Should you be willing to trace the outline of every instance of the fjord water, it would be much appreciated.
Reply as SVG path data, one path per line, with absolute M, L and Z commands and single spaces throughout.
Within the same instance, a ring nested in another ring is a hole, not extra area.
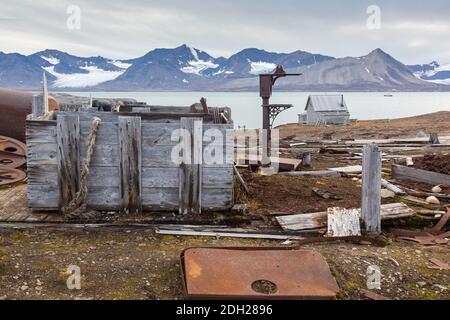
M 261 103 L 258 92 L 91 92 L 71 92 L 70 94 L 85 96 L 92 94 L 92 98 L 133 98 L 151 105 L 187 106 L 199 101 L 201 97 L 205 97 L 210 106 L 227 106 L 231 108 L 235 127 L 244 126 L 251 128 L 261 127 L 262 116 Z M 439 111 L 450 111 L 450 92 L 391 92 L 387 93 L 377 92 L 352 92 L 343 93 L 352 118 L 363 120 L 368 119 L 391 119 L 417 115 Z M 275 122 L 275 126 L 287 123 L 294 123 L 298 121 L 297 114 L 303 112 L 308 96 L 315 93 L 307 92 L 275 92 L 270 103 L 280 103 L 293 104 L 294 107 L 281 113 Z M 339 94 L 337 93 L 316 93 L 319 94 Z M 388 98 L 384 95 L 393 95 Z

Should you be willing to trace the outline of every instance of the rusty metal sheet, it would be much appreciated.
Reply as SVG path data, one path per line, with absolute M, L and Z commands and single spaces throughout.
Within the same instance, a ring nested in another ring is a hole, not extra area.
M 188 299 L 218 299 L 222 298 L 241 299 L 335 299 L 338 286 L 325 260 L 318 252 L 306 250 L 246 249 L 220 248 L 192 248 L 184 251 L 182 255 L 182 268 L 184 275 L 185 294 Z

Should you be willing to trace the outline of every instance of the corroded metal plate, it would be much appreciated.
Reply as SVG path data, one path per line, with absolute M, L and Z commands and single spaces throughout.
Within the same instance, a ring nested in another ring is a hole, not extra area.
M 325 260 L 318 252 L 307 250 L 283 250 L 271 249 L 265 250 L 222 248 L 191 248 L 182 253 L 182 267 L 184 275 L 185 297 L 192 299 L 212 299 L 217 298 L 244 299 L 335 299 L 338 286 Z M 276 286 L 265 292 L 255 292 L 255 283 L 262 280 L 266 283 L 270 283 Z

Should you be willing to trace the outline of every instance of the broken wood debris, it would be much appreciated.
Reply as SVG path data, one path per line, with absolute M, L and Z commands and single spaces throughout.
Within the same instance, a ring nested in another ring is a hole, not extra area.
M 292 215 L 275 217 L 277 221 L 284 230 L 289 231 L 298 231 L 325 228 L 327 224 L 327 212 L 317 212 L 315 213 L 298 214 Z M 414 216 L 414 211 L 404 204 L 402 203 L 389 204 L 381 205 L 380 212 L 382 221 L 395 219 L 406 218 Z M 359 213 L 360 215 L 360 209 L 357 209 Z
M 433 263 L 434 266 L 428 267 L 431 269 L 446 270 L 450 270 L 450 264 L 447 263 L 440 260 L 436 258 L 432 258 L 428 260 L 432 263 Z
M 360 289 L 359 291 L 367 298 L 371 300 L 392 300 L 382 295 L 375 293 L 375 292 L 364 289 Z
M 397 195 L 406 195 L 406 192 L 399 187 L 389 182 L 384 179 L 381 179 L 381 185 L 389 190 L 393 192 Z
M 325 199 L 340 200 L 344 199 L 343 198 L 337 194 L 324 190 L 317 188 L 313 187 L 315 188 L 312 188 L 313 193 Z
M 327 237 L 333 237 L 356 236 L 361 235 L 359 212 L 357 209 L 351 209 L 333 208 L 329 208 L 327 214 Z

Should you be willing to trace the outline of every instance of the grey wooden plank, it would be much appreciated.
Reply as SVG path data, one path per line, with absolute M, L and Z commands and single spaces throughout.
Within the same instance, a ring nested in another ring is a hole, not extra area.
M 141 161 L 141 119 L 138 117 L 119 117 L 119 146 L 120 150 L 119 155 L 120 163 L 119 167 L 120 177 L 120 187 L 121 211 L 126 214 L 141 214 L 142 210 L 141 195 L 142 176 Z
M 56 143 L 56 121 L 46 121 L 26 120 L 26 135 L 27 145 L 30 143 Z
M 57 118 L 57 149 L 58 171 L 58 175 L 60 191 L 60 207 L 62 208 L 68 205 L 75 197 L 79 189 L 80 167 L 79 163 L 80 159 L 79 147 L 80 141 L 80 132 L 79 117 L 75 115 L 59 115 Z
M 450 175 L 443 174 L 409 167 L 398 165 L 393 165 L 392 167 L 393 175 L 395 179 L 402 180 L 402 179 L 415 181 L 427 183 L 433 185 L 441 185 L 445 186 L 450 187 Z
M 205 189 L 205 187 L 202 191 L 202 210 L 225 210 L 230 209 L 233 205 L 233 189 L 227 188 L 211 188 Z
M 57 157 L 57 147 L 56 143 L 31 143 L 27 145 L 27 163 L 30 165 L 57 165 L 58 162 Z
M 202 119 L 198 118 L 181 118 L 180 127 L 183 132 L 182 135 L 182 157 L 179 172 L 179 210 L 180 214 L 197 213 L 201 213 L 201 195 L 202 169 L 203 147 L 202 138 L 203 134 Z
M 363 150 L 363 159 L 362 190 L 362 201 L 361 199 L 362 206 L 361 210 L 362 214 L 361 215 L 364 227 L 366 232 L 372 234 L 379 234 L 381 231 L 381 218 L 380 214 L 381 198 L 381 152 L 376 144 L 372 143 L 365 146 Z
M 133 116 L 140 117 L 142 121 L 149 122 L 172 123 L 179 123 L 182 117 L 188 118 L 192 117 L 199 118 L 199 117 L 203 118 L 205 122 L 209 122 L 212 123 L 214 119 L 213 115 L 209 114 L 199 113 L 190 113 L 168 112 L 137 113 L 123 112 L 118 113 L 114 112 L 79 112 L 80 121 L 91 121 L 94 116 L 102 119 L 102 123 L 111 122 L 117 122 L 119 116 Z M 58 114 L 72 114 L 75 112 L 58 112 Z
M 179 188 L 179 169 L 175 167 L 160 169 L 162 168 L 142 167 L 142 187 L 149 188 Z M 233 168 L 212 168 L 208 167 L 203 169 L 202 182 L 203 189 L 214 188 L 233 188 Z M 94 186 L 92 187 L 110 186 L 119 187 L 120 181 L 119 174 L 118 176 L 119 168 L 117 167 L 91 167 L 87 183 L 88 187 Z

